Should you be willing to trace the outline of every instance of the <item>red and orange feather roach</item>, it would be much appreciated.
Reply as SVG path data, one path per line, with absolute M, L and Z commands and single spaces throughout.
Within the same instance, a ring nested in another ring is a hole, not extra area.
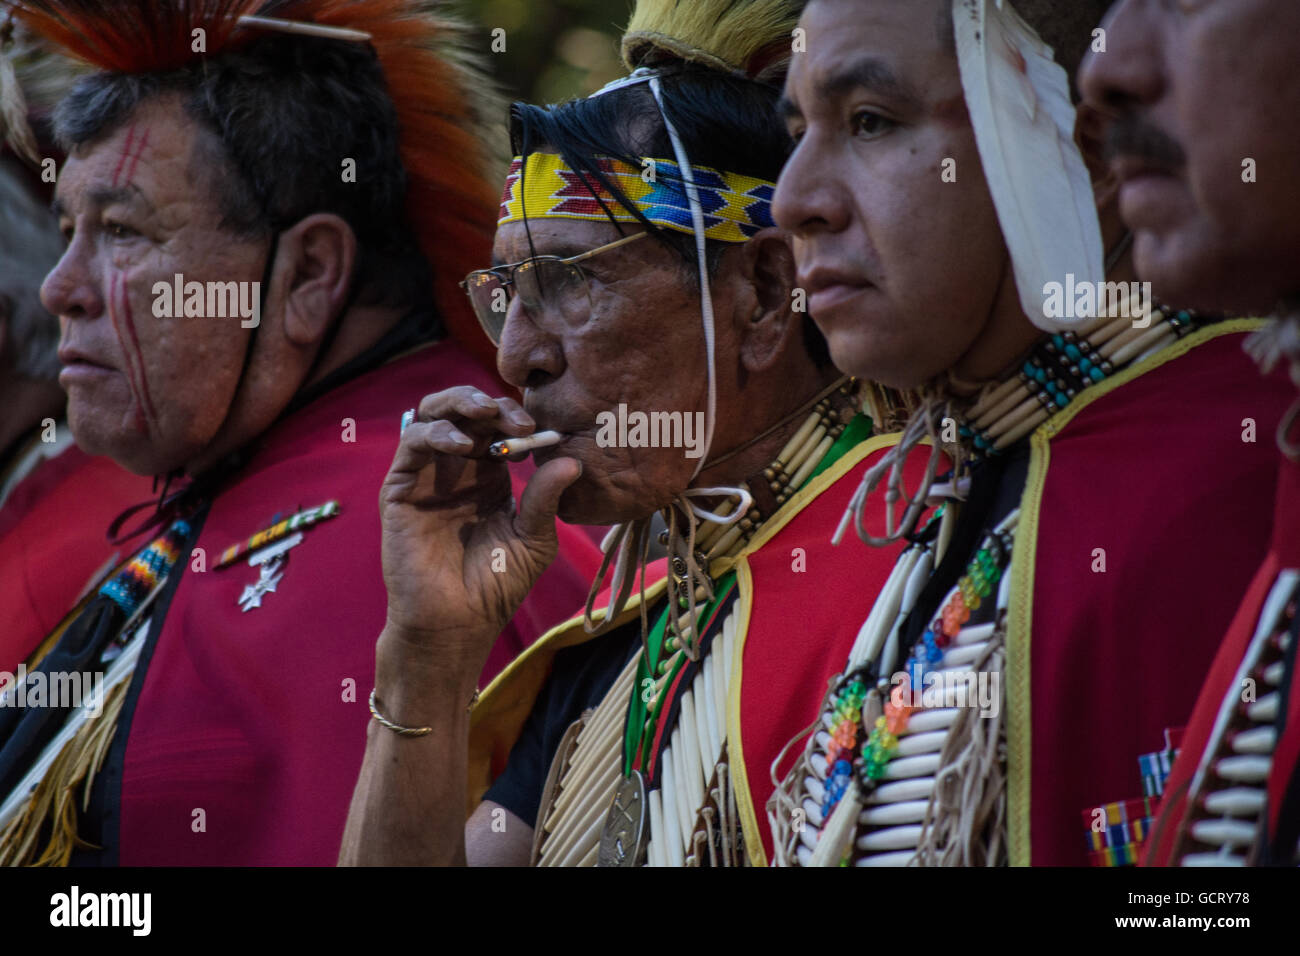
M 260 28 L 240 27 L 240 15 L 268 16 L 368 32 L 396 108 L 400 128 L 402 160 L 408 175 L 408 213 L 422 248 L 435 270 L 434 297 L 449 333 L 489 368 L 495 370 L 495 350 L 478 325 L 458 284 L 461 277 L 489 262 L 505 160 L 489 145 L 494 132 L 483 125 L 504 116 L 504 109 L 489 117 L 479 104 L 491 103 L 493 85 L 486 72 L 475 66 L 462 41 L 463 25 L 439 12 L 440 4 L 421 0 L 0 0 L 0 11 L 10 10 L 33 32 L 94 67 L 105 71 L 140 73 L 174 70 L 200 58 L 220 56 L 263 32 Z M 194 52 L 193 30 L 204 29 L 204 52 Z

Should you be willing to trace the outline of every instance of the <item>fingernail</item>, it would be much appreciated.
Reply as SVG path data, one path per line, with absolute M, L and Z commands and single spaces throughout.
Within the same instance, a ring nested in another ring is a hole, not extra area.
M 481 392 L 473 393 L 472 399 L 475 404 L 481 407 L 490 408 L 495 406 L 495 402 L 488 396 Z
M 453 442 L 459 445 L 472 445 L 473 441 L 469 437 L 458 431 L 452 431 L 449 436 Z
M 522 411 L 515 411 L 510 414 L 510 419 L 515 423 L 521 426 L 531 426 L 535 424 L 534 419 L 526 413 Z

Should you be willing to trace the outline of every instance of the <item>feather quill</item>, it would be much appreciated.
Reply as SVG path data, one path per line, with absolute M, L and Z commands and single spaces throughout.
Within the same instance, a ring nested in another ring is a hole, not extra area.
M 1074 139 L 1075 111 L 1070 98 L 1068 78 L 1047 47 L 1006 0 L 953 0 L 954 31 L 962 84 L 982 164 L 1012 262 L 1021 304 L 1028 318 L 1039 328 L 1052 332 L 1076 323 L 1044 316 L 1044 286 L 1051 282 L 1065 283 L 1067 274 L 1074 274 L 1076 284 L 1104 280 L 1102 240 L 1090 176 Z

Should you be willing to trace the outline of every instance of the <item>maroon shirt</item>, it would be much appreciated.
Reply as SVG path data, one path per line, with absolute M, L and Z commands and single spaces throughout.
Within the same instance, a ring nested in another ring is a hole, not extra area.
M 73 444 L 57 455 L 40 463 L 14 488 L 0 512 L 0 671 L 14 672 L 18 664 L 27 659 L 73 607 L 79 596 L 116 555 L 123 561 L 139 543 L 114 548 L 106 534 L 111 521 L 127 508 L 151 498 L 152 479 L 131 474 L 107 458 L 88 456 Z
M 334 865 L 364 749 L 376 640 L 385 622 L 386 594 L 381 573 L 378 493 L 396 450 L 401 414 L 428 393 L 456 384 L 473 384 L 493 394 L 500 388 L 458 346 L 445 341 L 338 387 L 267 432 L 264 448 L 214 502 L 194 545 L 205 550 L 208 570 L 197 574 L 187 554 L 177 566 L 183 573 L 151 650 L 146 645 L 122 719 L 130 727 L 123 760 L 120 741 L 110 756 L 102 822 L 108 857 L 124 865 Z M 594 544 L 583 531 L 560 524 L 561 552 L 495 646 L 483 674 L 485 682 L 542 632 L 580 607 L 599 561 Z M 302 542 L 292 549 L 277 588 L 246 613 L 236 602 L 259 573 L 243 558 L 227 568 L 213 569 L 223 551 L 283 518 L 330 501 L 339 502 L 339 514 L 304 529 Z M 344 442 L 346 419 L 355 421 L 355 442 Z

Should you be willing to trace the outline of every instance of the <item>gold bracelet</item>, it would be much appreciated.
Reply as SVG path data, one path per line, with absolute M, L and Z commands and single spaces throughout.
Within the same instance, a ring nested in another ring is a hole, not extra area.
M 373 687 L 369 699 L 369 707 L 372 717 L 386 728 L 402 736 L 424 736 L 432 731 L 433 727 L 412 728 L 399 725 L 385 718 L 378 710 L 376 706 L 376 691 Z
M 381 725 L 403 736 L 422 736 L 432 731 L 432 727 L 412 728 L 404 727 L 393 722 L 384 717 L 378 710 L 376 704 L 376 688 L 372 688 L 369 700 L 369 706 L 372 717 L 378 721 Z M 480 690 L 476 689 L 466 710 L 470 713 L 480 697 Z

